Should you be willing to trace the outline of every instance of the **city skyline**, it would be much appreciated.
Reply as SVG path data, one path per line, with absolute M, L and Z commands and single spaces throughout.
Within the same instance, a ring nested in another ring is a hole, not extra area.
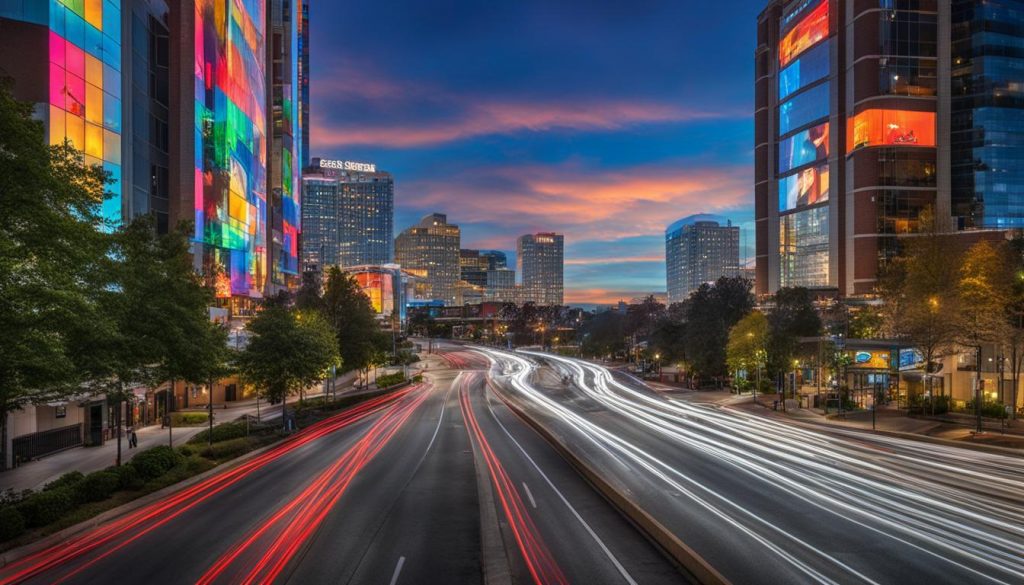
M 443 212 L 463 228 L 462 247 L 513 252 L 518 235 L 546 231 L 566 233 L 566 302 L 608 304 L 665 289 L 663 229 L 676 218 L 697 213 L 716 213 L 743 227 L 741 258 L 753 259 L 753 119 L 750 57 L 755 47 L 753 22 L 764 2 L 748 1 L 718 5 L 670 5 L 635 11 L 605 3 L 551 7 L 539 2 L 484 9 L 466 6 L 439 12 L 416 4 L 388 11 L 374 5 L 313 5 L 312 30 L 312 156 L 377 162 L 395 175 L 395 224 L 397 232 L 431 211 Z M 390 23 L 386 29 L 371 32 L 345 16 L 352 11 Z M 681 18 L 707 22 L 687 35 L 679 35 L 672 25 Z M 581 25 L 569 31 L 556 26 L 567 18 Z M 528 39 L 514 32 L 524 26 L 535 32 Z M 646 58 L 653 51 L 665 58 L 655 63 Z M 487 34 L 448 34 L 454 30 Z

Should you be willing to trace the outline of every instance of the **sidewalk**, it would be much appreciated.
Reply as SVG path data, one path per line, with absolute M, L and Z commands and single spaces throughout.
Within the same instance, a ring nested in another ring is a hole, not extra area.
M 117 440 L 112 439 L 99 446 L 89 447 L 77 447 L 49 455 L 26 463 L 14 469 L 0 472 L 0 492 L 12 489 L 17 492 L 27 489 L 37 489 L 71 471 L 78 471 L 87 474 L 116 464 Z M 233 403 L 226 408 L 222 405 L 214 405 L 214 425 L 237 420 L 245 415 L 256 416 L 258 409 L 261 421 L 279 419 L 281 415 L 281 404 L 273 405 L 264 400 L 259 401 L 259 406 L 254 398 Z M 168 444 L 168 429 L 158 424 L 137 428 L 138 448 L 128 449 L 127 434 L 122 435 L 122 463 L 126 463 L 138 452 L 152 447 Z M 176 427 L 172 429 L 174 446 L 179 446 L 209 427 L 205 424 L 200 426 Z M 338 377 L 336 381 L 336 391 L 339 396 L 353 390 L 354 372 L 350 372 Z M 323 384 L 304 394 L 307 399 L 323 396 Z M 208 412 L 204 406 L 179 410 L 175 412 Z M 288 399 L 289 404 L 297 402 L 300 397 L 294 396 Z

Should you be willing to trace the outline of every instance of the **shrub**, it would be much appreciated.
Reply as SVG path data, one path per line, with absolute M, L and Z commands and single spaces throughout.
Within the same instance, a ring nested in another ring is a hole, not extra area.
M 106 471 L 99 471 L 90 474 L 73 487 L 80 502 L 92 502 L 104 500 L 109 497 L 122 486 L 120 484 L 121 478 L 117 473 Z
M 208 414 L 204 412 L 180 412 L 176 413 L 172 413 L 172 426 L 194 426 L 207 423 L 208 419 Z
M 145 482 L 135 467 L 129 464 L 118 467 L 112 467 L 105 470 L 116 475 L 119 481 L 119 486 L 121 489 L 134 490 L 141 488 Z
M 192 448 L 187 445 L 183 445 L 178 448 L 178 452 L 184 457 L 190 457 L 194 452 Z
M 43 526 L 55 521 L 71 509 L 75 503 L 70 487 L 62 487 L 34 494 L 23 501 L 17 507 L 24 519 L 26 526 L 31 527 Z
M 246 425 L 244 421 L 221 424 L 213 427 L 213 443 L 243 437 L 246 435 Z M 188 442 L 192 444 L 200 444 L 209 442 L 210 433 L 209 428 L 192 437 Z
M 144 480 L 149 480 L 158 477 L 176 465 L 178 461 L 178 454 L 171 448 L 165 445 L 151 448 L 141 452 L 132 459 L 130 463 Z
M 200 455 L 205 458 L 213 460 L 221 460 L 234 458 L 249 451 L 251 446 L 246 438 L 242 437 L 217 443 L 212 446 L 207 446 L 200 451 Z
M 20 535 L 25 529 L 25 521 L 23 516 L 18 509 L 12 506 L 7 506 L 0 509 L 0 543 L 14 538 Z
M 385 388 L 402 382 L 405 380 L 405 376 L 403 372 L 400 371 L 395 373 L 379 376 L 376 379 L 376 385 L 380 388 Z
M 80 471 L 72 471 L 62 475 L 57 479 L 45 485 L 42 491 L 48 491 L 59 488 L 71 486 L 81 481 L 85 476 Z

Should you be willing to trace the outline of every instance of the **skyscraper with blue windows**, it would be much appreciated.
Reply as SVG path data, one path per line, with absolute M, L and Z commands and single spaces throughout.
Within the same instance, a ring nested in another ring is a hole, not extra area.
M 1024 0 L 954 0 L 951 4 L 951 84 L 952 209 L 960 228 L 1024 228 Z

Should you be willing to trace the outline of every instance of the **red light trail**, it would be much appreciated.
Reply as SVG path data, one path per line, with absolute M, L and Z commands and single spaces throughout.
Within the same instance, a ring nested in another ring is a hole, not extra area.
M 460 391 L 460 403 L 471 439 L 478 447 L 483 455 L 507 520 L 526 565 L 535 583 L 540 584 L 567 584 L 568 581 L 546 546 L 536 526 L 530 516 L 515 486 L 492 449 L 478 423 L 471 406 L 466 386 L 467 379 L 474 374 L 468 374 L 463 377 L 463 382 Z
M 68 579 L 226 489 L 262 467 L 311 442 L 352 424 L 388 407 L 417 388 L 417 385 L 369 400 L 299 431 L 278 445 L 236 467 L 217 474 L 104 525 L 85 531 L 67 541 L 20 559 L 5 567 L 0 575 L 0 585 L 20 582 L 75 559 L 101 547 L 108 546 L 102 553 L 82 564 L 53 582 L 58 583 Z M 115 539 L 126 534 L 132 535 L 114 544 Z

